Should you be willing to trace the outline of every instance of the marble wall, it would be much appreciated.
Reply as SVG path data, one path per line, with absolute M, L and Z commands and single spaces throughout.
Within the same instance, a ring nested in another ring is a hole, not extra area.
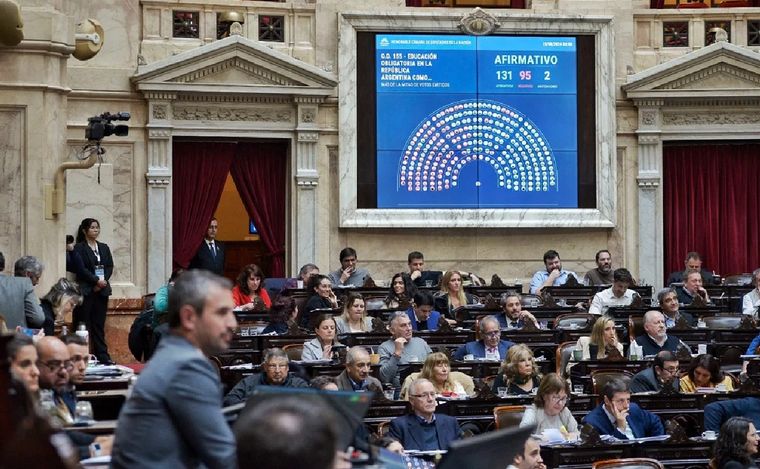
M 23 219 L 24 212 L 23 208 L 25 196 L 23 191 L 24 171 L 22 164 L 24 154 L 25 114 L 24 108 L 5 108 L 0 105 L 0 189 L 0 236 L 0 249 L 6 260 L 6 271 L 12 271 L 14 260 L 25 254 L 24 243 L 25 233 Z

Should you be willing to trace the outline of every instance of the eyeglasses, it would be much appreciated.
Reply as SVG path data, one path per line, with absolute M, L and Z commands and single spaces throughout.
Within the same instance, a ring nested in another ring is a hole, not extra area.
M 677 372 L 678 371 L 678 367 L 666 367 L 661 369 L 671 374 L 673 374 Z
M 495 330 L 497 331 L 484 332 L 483 336 L 492 337 L 500 336 L 501 332 L 500 330 Z
M 416 394 L 411 394 L 411 397 L 420 398 L 435 398 L 436 394 L 435 392 L 426 392 L 428 393 Z
M 566 403 L 568 400 L 568 396 L 551 395 L 549 398 L 553 403 Z
M 289 368 L 289 364 L 286 364 L 268 363 L 267 365 L 266 363 L 266 368 L 271 369 L 287 369 Z
M 43 365 L 48 368 L 51 372 L 56 373 L 60 371 L 60 370 L 64 368 L 68 371 L 73 369 L 73 362 L 69 360 L 63 362 L 59 360 L 53 360 L 45 362 L 40 360 L 37 365 Z

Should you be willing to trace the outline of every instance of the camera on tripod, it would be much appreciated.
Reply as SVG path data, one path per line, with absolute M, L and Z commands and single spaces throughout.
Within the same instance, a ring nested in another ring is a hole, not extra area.
M 98 142 L 109 135 L 124 136 L 128 135 L 128 125 L 114 125 L 112 121 L 128 121 L 131 117 L 128 112 L 120 112 L 113 114 L 107 112 L 97 116 L 88 118 L 88 124 L 85 133 L 87 141 L 94 141 Z

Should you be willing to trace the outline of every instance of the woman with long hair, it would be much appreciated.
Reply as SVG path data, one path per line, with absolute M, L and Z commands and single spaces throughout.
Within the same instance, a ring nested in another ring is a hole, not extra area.
M 384 307 L 387 309 L 400 309 L 410 304 L 417 290 L 409 274 L 403 273 L 396 273 L 392 278 L 389 292 L 383 303 Z
M 113 293 L 109 282 L 114 270 L 114 264 L 110 249 L 108 245 L 97 240 L 101 232 L 99 221 L 93 218 L 84 218 L 78 228 L 75 249 L 82 260 L 84 268 L 77 272 L 77 281 L 83 297 L 83 303 L 74 310 L 73 318 L 74 328 L 83 323 L 87 328 L 92 351 L 99 362 L 105 364 L 113 364 L 108 352 L 108 348 L 105 338 L 105 323 L 109 296 Z
M 256 298 L 260 299 L 267 308 L 271 307 L 272 303 L 267 291 L 264 287 L 265 277 L 260 267 L 255 264 L 250 264 L 245 266 L 238 276 L 235 285 L 232 290 L 234 305 L 245 311 L 254 310 Z
M 361 294 L 354 292 L 349 292 L 346 296 L 342 315 L 335 318 L 337 330 L 338 334 L 360 333 L 372 331 L 372 317 L 367 316 L 366 311 L 365 300 Z
M 478 298 L 464 291 L 462 284 L 462 274 L 458 271 L 451 270 L 444 273 L 441 282 L 441 288 L 436 297 L 436 302 L 435 309 L 453 320 L 453 311 L 460 307 L 472 304 L 475 304 L 479 302 Z
M 408 399 L 408 389 L 412 382 L 419 378 L 424 378 L 429 380 L 433 385 L 437 393 L 446 396 L 462 396 L 474 394 L 474 383 L 471 377 L 461 372 L 451 371 L 449 358 L 444 353 L 438 352 L 434 352 L 427 356 L 420 372 L 412 373 L 405 379 L 400 393 L 401 399 Z
M 82 303 L 82 297 L 78 286 L 73 282 L 64 277 L 57 281 L 40 301 L 40 305 L 45 315 L 45 320 L 43 324 L 44 334 L 50 336 L 54 335 L 55 325 L 64 323 L 69 315 L 71 315 L 76 307 Z
M 566 439 L 574 440 L 578 433 L 578 424 L 567 406 L 568 399 L 570 395 L 567 382 L 554 373 L 549 373 L 543 377 L 535 397 L 533 404 L 527 407 L 520 423 L 520 427 L 531 425 L 536 425 L 535 433 L 539 434 L 548 429 L 558 429 Z
M 38 357 L 36 348 L 31 337 L 18 333 L 13 336 L 6 346 L 7 354 L 10 361 L 10 370 L 13 377 L 22 382 L 32 398 L 36 400 L 39 389 L 39 380 L 40 372 L 37 367 Z
M 577 348 L 582 350 L 582 360 L 601 359 L 606 358 L 610 352 L 614 347 L 622 356 L 623 352 L 623 346 L 618 339 L 613 318 L 606 316 L 601 316 L 594 323 L 590 336 L 583 336 L 578 339 Z
M 495 380 L 492 388 L 496 393 L 500 387 L 507 387 L 507 394 L 514 395 L 522 395 L 532 393 L 534 389 L 538 388 L 541 382 L 541 376 L 532 351 L 526 344 L 517 344 L 509 348 L 507 355 L 500 368 L 499 373 Z
M 276 333 L 278 335 L 283 335 L 288 333 L 288 331 L 294 323 L 298 312 L 298 309 L 294 299 L 288 296 L 281 296 L 276 298 L 270 309 L 270 321 L 262 332 L 264 334 Z
M 726 391 L 733 391 L 733 382 L 730 376 L 723 373 L 720 368 L 720 361 L 715 357 L 709 354 L 702 354 L 692 359 L 686 374 L 680 380 L 680 390 L 684 393 L 696 393 L 698 388 L 714 388 L 719 385 L 723 385 Z
M 332 285 L 329 277 L 319 274 L 310 276 L 307 289 L 311 294 L 306 303 L 299 322 L 300 327 L 310 329 L 314 310 L 329 309 L 333 309 L 338 308 L 338 303 L 336 295 L 332 290 Z
M 302 354 L 302 360 L 306 361 L 325 360 L 331 360 L 333 356 L 333 347 L 343 345 L 336 341 L 336 327 L 334 317 L 330 314 L 321 314 L 316 321 L 316 326 L 314 330 L 317 337 L 305 343 Z
M 745 469 L 758 467 L 754 464 L 754 458 L 758 451 L 758 438 L 757 431 L 752 421 L 743 417 L 731 417 L 721 426 L 719 434 L 713 448 L 713 458 L 710 463 L 710 467 L 714 469 Z

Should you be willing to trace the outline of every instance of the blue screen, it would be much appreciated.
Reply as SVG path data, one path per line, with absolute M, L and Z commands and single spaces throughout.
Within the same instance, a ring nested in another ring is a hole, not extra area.
M 572 37 L 549 37 L 417 35 L 378 34 L 375 38 L 376 65 L 377 147 L 377 208 L 574 208 L 578 206 L 576 39 Z

